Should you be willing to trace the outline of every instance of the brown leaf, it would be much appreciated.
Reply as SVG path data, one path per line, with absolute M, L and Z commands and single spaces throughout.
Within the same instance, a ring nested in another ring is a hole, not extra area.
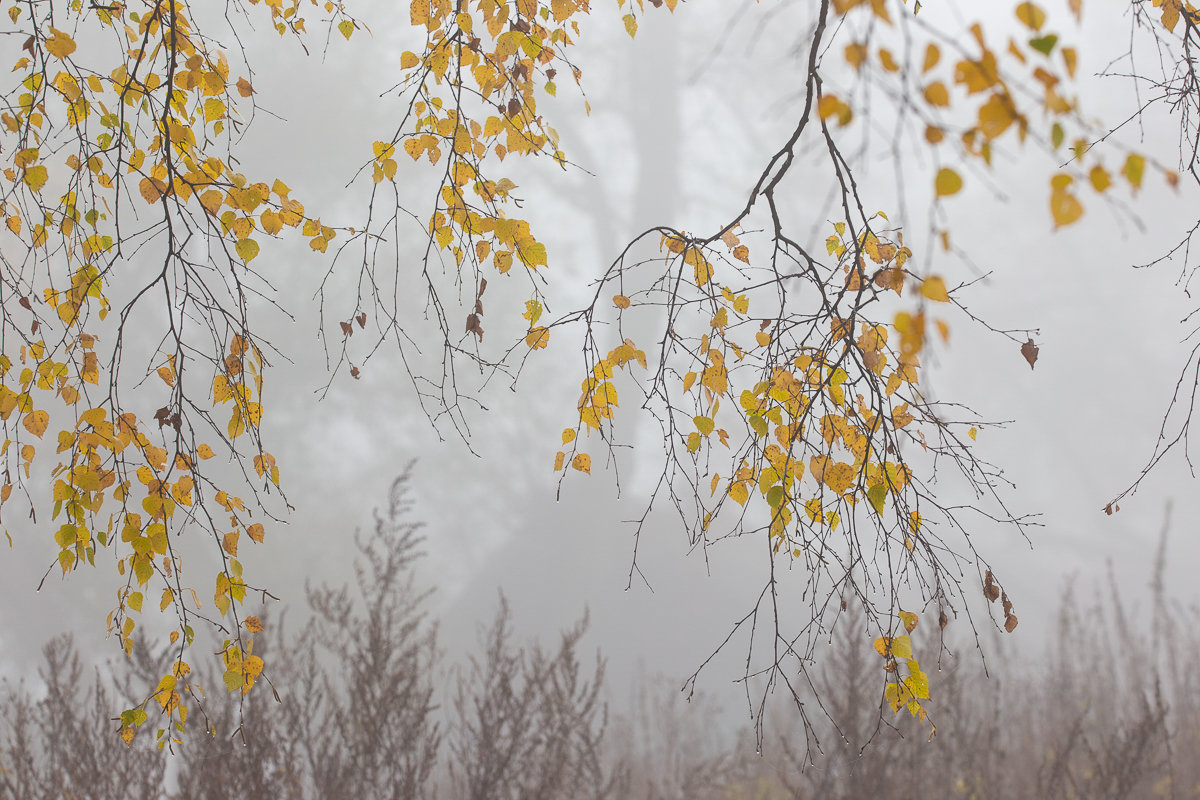
M 28 310 L 32 311 L 31 305 L 28 297 L 22 296 L 19 301 L 19 304 Z
M 1031 337 L 1026 343 L 1021 346 L 1021 354 L 1027 360 L 1032 370 L 1039 355 L 1039 347 L 1034 342 Z
M 359 379 L 360 375 L 360 370 L 356 367 L 352 367 L 350 371 L 352 378 Z
M 994 577 L 988 569 L 985 574 L 984 595 L 988 600 L 993 602 L 999 598 L 1000 594 L 1000 590 L 994 581 Z
M 367 317 L 366 313 L 362 311 L 356 318 L 356 320 L 359 324 L 360 328 L 365 328 L 365 325 Z
M 486 278 L 481 278 L 480 285 L 477 296 L 481 298 L 485 292 L 488 284 Z
M 466 323 L 466 332 L 475 333 L 481 341 L 483 337 L 483 330 L 478 315 L 473 313 L 468 315 Z
M 353 334 L 353 328 L 351 324 L 343 321 L 342 320 L 339 324 L 344 335 L 349 336 Z
M 1010 633 L 1018 626 L 1018 618 L 1013 614 L 1008 614 L 1005 621 L 1005 630 Z
M 946 628 L 949 622 L 949 619 L 944 611 L 939 611 L 939 626 L 942 630 Z
M 484 312 L 481 300 L 477 298 L 475 308 L 475 314 L 482 316 Z

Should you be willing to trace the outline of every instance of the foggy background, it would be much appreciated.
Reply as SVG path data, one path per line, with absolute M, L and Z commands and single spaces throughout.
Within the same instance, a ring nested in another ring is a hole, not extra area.
M 618 707 L 641 669 L 683 683 L 751 606 L 763 583 L 763 547 L 757 539 L 723 543 L 708 555 L 691 551 L 678 519 L 667 509 L 654 511 L 637 559 L 651 586 L 629 577 L 633 529 L 626 521 L 641 516 L 656 469 L 659 429 L 644 419 L 619 433 L 639 451 L 625 451 L 620 499 L 595 447 L 592 477 L 571 472 L 559 489 L 552 467 L 561 429 L 573 425 L 581 359 L 568 330 L 556 329 L 549 348 L 532 356 L 515 388 L 493 379 L 480 397 L 488 411 L 470 414 L 472 454 L 451 430 L 435 431 L 416 404 L 399 359 L 385 348 L 364 366 L 357 382 L 343 372 L 323 399 L 318 392 L 327 380 L 312 296 L 328 265 L 302 241 L 284 240 L 264 249 L 259 265 L 295 321 L 264 309 L 266 335 L 289 355 L 268 372 L 262 437 L 277 459 L 293 514 L 243 557 L 250 582 L 270 589 L 299 616 L 305 583 L 350 581 L 353 532 L 368 531 L 394 477 L 414 458 L 417 516 L 428 523 L 422 579 L 437 590 L 431 605 L 450 659 L 470 648 L 503 588 L 521 634 L 549 637 L 590 609 L 588 644 L 608 656 L 608 686 Z M 1141 228 L 1088 194 L 1082 222 L 1055 233 L 1046 204 L 1049 170 L 1044 157 L 1004 153 L 989 177 L 1003 204 L 972 174 L 963 193 L 945 204 L 954 238 L 991 277 L 966 295 L 972 312 L 1001 328 L 1037 328 L 1040 357 L 1031 371 L 1014 344 L 951 315 L 951 344 L 927 362 L 934 395 L 967 404 L 987 420 L 1013 420 L 1006 428 L 981 430 L 978 446 L 1018 487 L 1006 497 L 1014 512 L 1041 514 L 1028 544 L 1009 528 L 980 523 L 972 539 L 1000 576 L 1022 622 L 1004 645 L 1034 658 L 1054 630 L 1053 611 L 1067 580 L 1089 592 L 1112 569 L 1127 599 L 1143 597 L 1167 501 L 1172 502 L 1167 592 L 1187 604 L 1195 600 L 1197 485 L 1181 456 L 1169 457 L 1116 516 L 1104 516 L 1103 505 L 1133 480 L 1150 454 L 1175 381 L 1190 349 L 1182 320 L 1193 306 L 1177 284 L 1179 264 L 1138 271 L 1128 267 L 1160 256 L 1195 221 L 1196 190 L 1185 178 L 1175 194 L 1149 173 L 1136 202 Z M 554 102 L 538 98 L 570 159 L 593 174 L 510 158 L 503 167 L 519 186 L 526 217 L 550 254 L 548 318 L 583 304 L 591 282 L 634 236 L 657 224 L 709 231 L 741 206 L 767 158 L 790 131 L 803 101 L 804 3 L 691 0 L 672 15 L 649 7 L 632 42 L 611 3 L 596 3 L 576 54 L 593 114 L 565 79 Z M 280 41 L 266 26 L 247 36 L 260 113 L 245 140 L 241 158 L 248 172 L 279 175 L 310 210 L 337 224 L 352 224 L 363 208 L 364 183 L 344 188 L 377 139 L 389 139 L 399 112 L 396 101 L 378 96 L 392 84 L 402 50 L 420 47 L 395 3 L 374 2 L 353 11 L 373 29 L 305 58 L 294 41 Z M 18 537 L 0 560 L 6 612 L 0 619 L 0 671 L 11 677 L 33 675 L 43 641 L 68 630 L 98 661 L 120 651 L 103 637 L 104 616 L 115 603 L 105 570 L 79 570 L 62 582 L 54 571 L 39 595 L 33 592 L 57 549 L 42 530 Z M 1090 5 L 1078 29 L 1057 6 L 1051 20 L 1079 45 L 1082 108 L 1108 119 L 1125 118 L 1135 102 L 1128 82 L 1087 78 L 1127 47 L 1127 24 Z M 864 194 L 905 230 L 920 264 L 931 175 L 914 164 L 903 188 L 911 218 L 896 215 L 892 167 L 876 154 L 863 165 Z M 745 717 L 745 695 L 734 684 L 745 641 L 736 640 L 699 683 L 734 715 Z M 797 170 L 788 181 L 794 229 L 825 236 L 825 186 L 807 186 Z M 1173 164 L 1176 122 L 1160 116 L 1141 133 Z M 488 322 L 499 326 L 502 277 L 490 275 Z M 959 263 L 934 261 L 952 286 L 974 276 Z M 399 180 L 416 182 L 429 165 L 402 158 Z M 193 579 L 201 583 L 202 564 L 192 561 Z M 428 322 L 412 319 L 414 338 Z M 938 676 L 930 669 L 935 710 Z

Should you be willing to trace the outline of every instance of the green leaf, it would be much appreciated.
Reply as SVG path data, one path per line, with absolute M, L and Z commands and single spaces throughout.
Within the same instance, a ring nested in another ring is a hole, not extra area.
M 225 686 L 229 692 L 232 692 L 241 689 L 244 683 L 244 677 L 243 672 L 239 669 L 230 669 L 225 672 L 223 678 Z
M 749 418 L 750 425 L 755 434 L 760 437 L 766 436 L 768 432 L 768 423 L 762 416 L 754 415 Z
M 883 483 L 879 483 L 870 487 L 867 493 L 868 500 L 876 513 L 882 515 L 887 491 L 887 486 Z
M 1030 47 L 1046 56 L 1050 55 L 1057 43 L 1058 39 L 1057 35 L 1053 34 L 1049 34 L 1044 36 L 1034 38 L 1029 40 Z
M 1052 146 L 1056 149 L 1062 145 L 1065 138 L 1065 134 L 1063 128 L 1059 123 L 1055 123 L 1052 128 L 1051 135 Z
M 769 506 L 773 509 L 778 509 L 782 504 L 784 500 L 784 487 L 776 485 L 769 489 L 766 494 L 766 499 Z

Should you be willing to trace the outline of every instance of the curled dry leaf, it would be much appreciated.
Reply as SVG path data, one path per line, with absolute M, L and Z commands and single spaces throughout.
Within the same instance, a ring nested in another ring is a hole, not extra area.
M 478 315 L 474 313 L 468 315 L 466 323 L 466 332 L 475 333 L 479 340 L 482 340 L 483 336 L 483 329 Z

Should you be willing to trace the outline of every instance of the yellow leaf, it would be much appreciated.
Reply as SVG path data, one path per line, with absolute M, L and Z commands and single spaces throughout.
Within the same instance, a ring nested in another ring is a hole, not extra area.
M 253 633 L 258 633 L 264 630 L 264 626 L 261 620 L 256 616 L 250 616 L 245 619 L 245 626 L 247 630 Z
M 1073 78 L 1075 74 L 1077 66 L 1077 52 L 1074 48 L 1068 47 L 1061 48 L 1061 53 L 1068 72 L 1069 77 Z
M 354 23 L 350 20 L 344 20 L 337 25 L 338 29 L 347 40 L 350 39 L 355 29 Z
M 227 427 L 227 431 L 230 438 L 235 438 L 245 432 L 245 422 L 240 408 L 234 407 L 230 420 Z
M 263 543 L 265 536 L 265 531 L 264 526 L 260 523 L 254 523 L 247 528 L 247 533 L 252 540 L 257 543 Z
M 431 4 L 430 0 L 412 0 L 410 6 L 411 21 L 414 26 L 425 25 L 431 21 Z
M 554 467 L 554 471 L 558 472 L 562 470 L 564 466 L 565 454 L 560 451 L 556 453 L 556 457 Z
M 937 197 L 947 196 L 955 194 L 961 190 L 963 185 L 962 178 L 954 170 L 947 167 L 942 167 L 938 172 L 935 179 L 935 188 Z
M 237 242 L 235 246 L 235 250 L 238 256 L 245 262 L 251 261 L 259 252 L 259 245 L 255 240 L 247 238 Z
M 1111 178 L 1107 170 L 1102 165 L 1096 165 L 1089 171 L 1089 179 L 1094 189 L 1098 192 L 1104 192 L 1111 184 Z
M 98 358 L 95 352 L 89 351 L 84 354 L 84 361 L 81 373 L 81 379 L 85 382 L 93 384 L 98 384 L 99 380 L 99 375 Z
M 615 307 L 622 309 L 626 309 L 630 307 L 630 301 L 628 297 L 619 294 L 614 296 L 613 300 Z
M 401 55 L 400 63 L 402 69 L 410 69 L 416 66 L 420 63 L 420 59 L 413 53 L 409 51 L 404 51 Z
M 1031 2 L 1022 2 L 1017 7 L 1015 11 L 1017 19 L 1032 30 L 1040 30 L 1045 22 L 1046 16 L 1044 11 L 1038 6 Z
M 977 427 L 971 427 L 968 431 L 968 435 L 973 441 L 976 440 L 977 434 Z
M 828 94 L 823 96 L 819 102 L 818 107 L 818 113 L 821 119 L 826 120 L 835 115 L 840 126 L 845 126 L 852 120 L 852 111 L 849 106 L 833 94 Z
M 25 429 L 38 438 L 42 438 L 47 429 L 49 420 L 49 416 L 47 412 L 43 410 L 37 410 L 29 413 L 24 416 L 22 423 Z
M 632 39 L 636 36 L 638 25 L 637 21 L 634 15 L 630 13 L 623 16 L 623 23 L 628 34 Z
M 863 43 L 851 43 L 845 47 L 845 58 L 848 63 L 856 69 L 860 69 L 867 56 L 867 46 Z
M 591 462 L 590 455 L 582 453 L 575 455 L 570 465 L 575 470 L 590 474 Z
M 691 259 L 694 264 L 694 274 L 697 287 L 703 287 L 711 280 L 713 273 L 713 269 L 711 265 L 699 251 L 694 248 L 689 248 L 687 255 L 695 254 Z
M 547 346 L 549 338 L 549 330 L 541 325 L 529 331 L 525 339 L 525 343 L 532 349 L 541 349 Z
M 260 215 L 259 220 L 262 228 L 267 234 L 272 235 L 278 234 L 282 230 L 283 224 L 280 215 L 271 209 L 266 209 Z
M 222 101 L 216 98 L 207 98 L 204 103 L 204 114 L 206 122 L 211 122 L 225 118 L 226 114 L 226 106 Z
M 933 301 L 942 302 L 949 302 L 948 293 L 943 279 L 938 276 L 930 276 L 922 283 L 921 290 L 921 295 Z
M 142 179 L 139 184 L 139 193 L 147 203 L 154 203 L 162 196 L 165 185 L 160 181 L 147 176 Z
M 41 164 L 37 164 L 26 169 L 22 177 L 22 181 L 34 191 L 39 192 L 45 184 L 48 178 L 47 168 Z
M 978 114 L 980 129 L 987 139 L 994 139 L 1003 134 L 1015 119 L 1011 102 L 995 93 L 979 108 Z
M 825 469 L 822 478 L 831 490 L 839 494 L 844 494 L 854 482 L 856 475 L 853 467 L 849 463 L 839 462 Z
M 1051 214 L 1057 227 L 1069 225 L 1077 221 L 1083 215 L 1083 208 L 1078 199 L 1063 186 L 1052 189 L 1050 203 Z
M 46 50 L 53 56 L 60 59 L 64 59 L 76 50 L 77 46 L 75 42 L 68 34 L 51 26 L 50 30 L 52 34 L 51 38 L 47 39 L 45 43 Z
M 1124 175 L 1134 190 L 1140 188 L 1144 172 L 1145 160 L 1143 156 L 1132 152 L 1127 158 L 1124 166 L 1120 172 Z
M 950 100 L 948 90 L 943 81 L 935 81 L 926 87 L 924 91 L 924 96 L 927 102 L 931 105 L 941 107 L 949 106 Z
M 568 444 L 576 438 L 576 430 L 569 428 L 563 430 L 562 435 L 562 442 L 564 445 Z
M 940 58 L 940 51 L 936 44 L 929 43 L 926 48 L 922 69 L 922 73 L 927 72 L 937 64 Z

